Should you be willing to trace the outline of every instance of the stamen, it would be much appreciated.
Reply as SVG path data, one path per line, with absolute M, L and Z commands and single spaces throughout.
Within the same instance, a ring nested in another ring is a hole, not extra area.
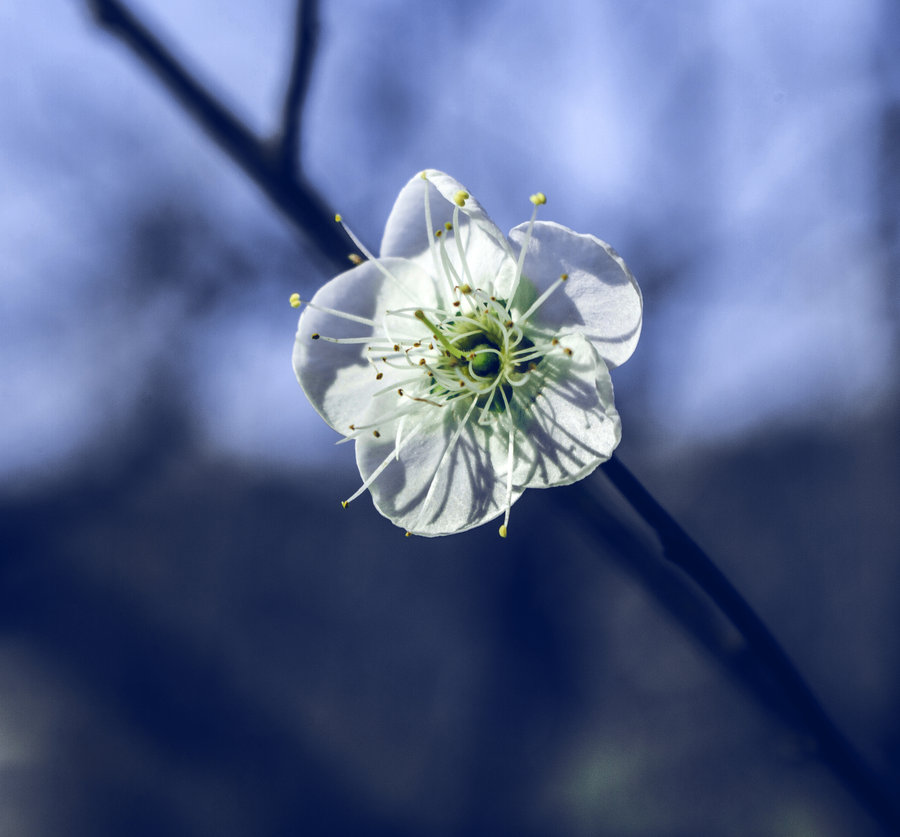
M 297 308 L 304 304 L 308 307 L 334 316 L 370 326 L 377 329 L 381 325 L 374 320 L 316 304 L 302 299 L 296 293 L 291 296 L 290 300 L 292 307 Z
M 315 340 L 321 339 L 328 342 L 350 344 L 371 343 L 373 340 L 378 339 L 378 336 L 372 335 L 361 337 L 349 337 L 337 338 L 319 334 L 314 332 L 310 337 Z M 370 351 L 383 351 L 386 347 L 369 346 Z
M 453 227 L 456 231 L 454 237 L 456 244 L 459 257 L 466 280 L 471 286 L 474 282 L 466 258 L 461 239 L 459 224 L 459 206 L 455 206 L 453 212 Z
M 550 296 L 560 285 L 567 281 L 568 277 L 568 273 L 563 273 L 556 281 L 543 292 L 519 319 L 519 323 L 524 323 Z
M 438 236 L 437 239 L 441 262 L 443 269 L 443 273 L 450 285 L 451 294 L 460 283 L 460 277 L 455 267 L 453 266 L 446 249 L 446 246 L 442 237 Z
M 416 384 L 422 382 L 422 375 L 420 374 L 413 377 L 393 382 L 388 386 L 373 393 L 371 398 L 374 398 L 390 392 L 397 391 L 399 395 L 405 394 L 402 387 Z M 403 413 L 405 411 L 401 410 L 397 412 Z
M 424 187 L 425 191 L 424 201 L 426 228 L 426 234 L 434 265 L 435 279 L 442 273 L 436 239 L 432 237 L 432 232 L 433 226 L 430 199 L 430 187 L 426 172 L 422 171 L 421 176 L 426 182 Z M 451 294 L 452 292 L 452 281 L 451 284 Z
M 438 327 L 429 320 L 421 309 L 416 309 L 415 316 L 431 329 L 433 335 L 444 348 L 460 360 L 464 359 L 463 354 L 447 340 Z
M 495 385 L 490 390 L 489 396 L 485 405 L 480 414 L 478 421 L 479 424 L 484 424 L 488 423 L 486 416 L 490 408 L 497 390 L 500 388 L 496 382 Z
M 527 230 L 525 241 L 522 246 L 517 260 L 516 269 L 516 274 L 509 295 L 507 302 L 507 310 L 510 310 L 520 282 L 525 258 L 533 232 L 533 227 L 536 219 L 539 206 L 546 203 L 546 197 L 541 193 L 537 193 L 529 198 L 534 205 L 534 207 Z
M 510 415 L 509 429 L 508 430 L 509 439 L 507 465 L 507 479 L 505 503 L 506 507 L 503 522 L 499 528 L 499 535 L 504 538 L 507 536 L 507 528 L 511 509 L 512 499 L 512 490 L 514 450 L 515 424 Z M 500 387 L 500 392 L 503 399 L 507 414 L 509 415 L 509 402 L 505 393 L 502 387 Z
M 372 262 L 383 275 L 398 284 L 410 298 L 414 298 L 414 296 L 402 281 L 392 274 L 365 246 L 362 242 L 350 229 L 344 221 L 340 214 L 335 214 L 335 221 L 340 224 L 343 230 L 368 260 Z
M 398 447 L 396 443 L 393 450 L 364 481 L 357 491 L 341 503 L 343 508 L 347 508 L 349 504 L 360 496 L 381 474 L 395 457 L 398 452 Z M 416 425 L 406 438 L 407 441 L 415 435 L 419 430 L 422 425 Z
M 418 397 L 407 394 L 409 393 L 404 393 L 404 395 L 414 401 L 429 404 L 441 408 L 445 405 L 427 398 Z

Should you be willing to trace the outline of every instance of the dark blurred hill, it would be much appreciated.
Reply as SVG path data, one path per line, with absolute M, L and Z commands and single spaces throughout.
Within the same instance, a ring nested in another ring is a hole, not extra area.
M 89 835 L 486 834 L 549 835 L 878 834 L 839 787 L 775 721 L 756 707 L 656 604 L 616 557 L 596 551 L 565 510 L 573 489 L 528 492 L 514 509 L 510 538 L 500 542 L 492 528 L 438 540 L 405 538 L 363 499 L 344 512 L 338 503 L 353 475 L 303 474 L 295 477 L 209 458 L 174 409 L 137 422 L 102 469 L 92 456 L 60 482 L 0 506 L 3 558 L 0 582 L 0 741 L 18 742 L 0 763 L 1 833 Z M 774 428 L 733 445 L 698 451 L 681 464 L 645 461 L 626 450 L 634 469 L 713 554 L 774 629 L 827 704 L 885 776 L 900 782 L 900 643 L 898 639 L 900 456 L 896 407 L 848 428 Z

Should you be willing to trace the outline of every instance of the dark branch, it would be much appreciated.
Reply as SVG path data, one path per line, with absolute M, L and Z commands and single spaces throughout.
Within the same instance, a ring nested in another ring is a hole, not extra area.
M 276 138 L 282 170 L 286 176 L 293 177 L 299 170 L 300 126 L 305 99 L 308 90 L 318 36 L 318 0 L 298 0 L 291 67 L 286 88 L 282 111 L 280 132 Z
M 271 153 L 264 142 L 251 131 L 196 80 L 146 27 L 118 0 L 88 0 L 88 5 L 99 23 L 126 43 L 137 56 L 154 71 L 176 98 L 213 139 L 256 183 L 285 216 L 295 224 L 317 253 L 331 268 L 342 269 L 347 266 L 347 254 L 353 249 L 333 220 L 335 214 L 318 194 L 305 180 L 285 174 L 278 156 Z
M 897 801 L 888 794 L 877 776 L 831 719 L 781 646 L 757 614 L 707 555 L 614 455 L 603 467 L 603 471 L 636 512 L 651 526 L 659 538 L 666 558 L 679 568 L 703 590 L 740 633 L 746 642 L 747 650 L 763 669 L 769 672 L 792 710 L 796 726 L 809 734 L 815 742 L 817 754 L 868 811 L 892 833 L 900 834 L 900 812 Z

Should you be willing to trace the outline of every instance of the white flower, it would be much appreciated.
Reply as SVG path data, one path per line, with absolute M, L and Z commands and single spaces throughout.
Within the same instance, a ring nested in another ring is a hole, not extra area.
M 413 178 L 402 190 L 388 219 L 378 259 L 365 252 L 368 259 L 331 280 L 317 292 L 300 317 L 293 354 L 294 373 L 314 407 L 335 430 L 356 443 L 356 458 L 364 483 L 343 505 L 369 490 L 379 511 L 409 533 L 432 536 L 461 532 L 502 515 L 501 535 L 505 537 L 511 506 L 526 488 L 565 485 L 584 478 L 611 455 L 621 436 L 609 371 L 631 356 L 641 330 L 642 302 L 638 285 L 618 254 L 604 242 L 554 223 L 534 221 L 544 195 L 533 195 L 533 217 L 504 236 L 465 188 L 446 174 L 430 169 Z

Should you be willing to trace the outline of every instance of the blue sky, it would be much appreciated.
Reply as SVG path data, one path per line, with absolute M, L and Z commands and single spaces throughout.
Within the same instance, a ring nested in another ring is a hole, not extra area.
M 872 409 L 896 383 L 896 323 L 889 318 L 892 267 L 879 231 L 879 184 L 886 178 L 880 144 L 885 108 L 900 95 L 888 4 L 874 0 L 830 0 L 826 2 L 607 0 L 603 2 L 422 4 L 336 0 L 322 5 L 322 35 L 305 121 L 303 156 L 306 172 L 360 235 L 375 246 L 394 197 L 409 176 L 425 166 L 445 169 L 468 185 L 504 229 L 528 217 L 528 194 L 542 189 L 550 198 L 543 217 L 610 241 L 646 288 L 646 329 L 635 357 L 615 374 L 627 444 L 629 415 L 639 410 L 660 451 L 762 429 L 774 421 L 846 421 Z M 25 484 L 51 476 L 139 412 L 157 361 L 177 346 L 177 375 L 199 434 L 212 452 L 295 467 L 350 457 L 304 401 L 289 367 L 295 314 L 285 303 L 290 291 L 312 289 L 326 279 L 307 264 L 291 230 L 120 45 L 93 25 L 82 5 L 71 0 L 8 0 L 0 14 L 0 84 L 5 93 L 0 135 L 0 401 L 0 476 Z M 294 4 L 158 0 L 134 5 L 255 130 L 274 129 L 287 61 Z M 185 245 L 181 268 L 220 276 L 228 291 L 198 318 L 163 275 L 142 278 L 160 289 L 144 297 L 132 290 L 134 229 L 162 206 L 212 232 Z

